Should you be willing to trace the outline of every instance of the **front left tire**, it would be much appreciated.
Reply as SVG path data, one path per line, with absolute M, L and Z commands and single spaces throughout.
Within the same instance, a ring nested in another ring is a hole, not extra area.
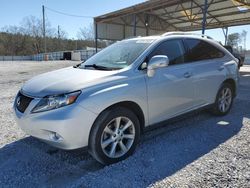
M 137 144 L 138 144 L 140 136 L 140 124 L 138 119 L 136 115 L 130 110 L 126 108 L 122 107 L 117 107 L 108 109 L 101 113 L 95 122 L 91 130 L 89 140 L 89 153 L 98 161 L 103 164 L 107 165 L 118 162 L 125 159 L 131 155 L 132 155 L 135 150 Z

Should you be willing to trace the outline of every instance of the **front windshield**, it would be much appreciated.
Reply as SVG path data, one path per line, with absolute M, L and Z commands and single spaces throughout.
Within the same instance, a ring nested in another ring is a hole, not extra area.
M 132 40 L 126 40 L 117 42 L 110 46 L 104 49 L 95 55 L 88 59 L 85 63 L 81 64 L 79 68 L 85 68 L 89 67 L 97 69 L 99 68 L 109 70 L 117 69 L 121 69 L 126 67 L 130 65 L 153 41 L 152 39 L 134 39 Z

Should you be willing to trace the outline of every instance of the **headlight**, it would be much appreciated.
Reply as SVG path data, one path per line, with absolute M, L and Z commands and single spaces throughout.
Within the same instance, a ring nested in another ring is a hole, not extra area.
M 69 105 L 75 102 L 78 96 L 80 95 L 81 91 L 76 91 L 76 92 L 65 94 L 54 96 L 48 96 L 41 99 L 39 103 L 35 106 L 31 112 L 33 113 L 46 111 L 59 108 L 65 106 Z

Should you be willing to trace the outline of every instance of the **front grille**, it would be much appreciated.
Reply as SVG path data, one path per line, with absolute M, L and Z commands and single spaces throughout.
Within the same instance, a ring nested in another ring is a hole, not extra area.
M 24 113 L 24 112 L 29 105 L 30 103 L 33 99 L 33 98 L 26 96 L 19 92 L 17 97 L 16 100 L 16 106 L 19 111 L 23 113 Z

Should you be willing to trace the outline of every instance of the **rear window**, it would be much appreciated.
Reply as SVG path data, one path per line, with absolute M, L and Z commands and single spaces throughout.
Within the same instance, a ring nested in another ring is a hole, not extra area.
M 202 40 L 196 39 L 185 39 L 185 42 L 189 50 L 186 57 L 186 61 L 189 62 L 199 61 L 203 60 L 219 58 L 224 57 L 225 54 L 217 48 L 209 43 Z

